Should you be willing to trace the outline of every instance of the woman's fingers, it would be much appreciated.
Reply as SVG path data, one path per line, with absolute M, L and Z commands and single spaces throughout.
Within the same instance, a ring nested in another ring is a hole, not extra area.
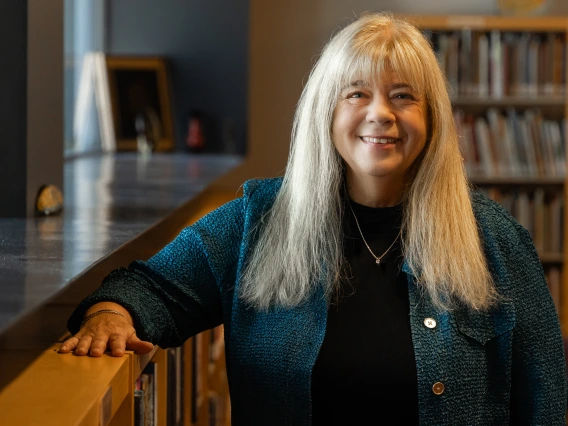
M 73 336 L 62 343 L 59 350 L 60 353 L 68 353 L 74 350 L 77 345 L 78 341 L 79 343 L 79 338 L 75 336 Z
M 89 351 L 93 338 L 90 334 L 85 334 L 80 337 L 80 338 L 75 349 L 75 354 L 81 356 L 86 355 Z
M 137 337 L 136 333 L 133 333 L 129 339 L 127 343 L 127 347 L 133 351 L 138 354 L 145 354 L 151 352 L 154 346 L 151 342 L 143 341 Z
M 118 357 L 123 356 L 125 351 L 126 345 L 126 338 L 123 334 L 115 333 L 110 335 L 108 342 L 108 347 L 110 351 L 112 356 L 116 356 Z
M 103 333 L 99 333 L 93 338 L 91 342 L 89 354 L 94 357 L 99 357 L 103 355 L 106 349 L 109 338 L 108 334 Z
M 75 355 L 81 356 L 88 355 L 95 357 L 99 357 L 103 355 L 108 348 L 113 356 L 123 356 L 126 348 L 126 342 L 133 336 L 135 336 L 135 331 L 129 324 L 113 322 L 100 322 L 96 323 L 94 322 L 83 328 L 74 336 L 63 342 L 59 350 L 60 353 L 68 353 L 74 351 Z M 153 345 L 148 342 L 141 343 L 139 339 L 135 337 L 133 349 L 143 351 L 140 353 L 146 353 L 153 349 Z M 149 344 L 149 350 L 147 349 Z
M 99 357 L 103 355 L 108 348 L 113 356 L 123 356 L 126 349 L 130 349 L 134 351 L 138 354 L 143 354 L 151 352 L 154 346 L 151 342 L 143 341 L 138 338 L 132 325 L 115 315 L 98 315 L 90 319 L 81 329 L 76 335 L 64 341 L 59 350 L 60 353 L 67 353 L 72 351 L 79 356 L 89 355 L 95 357 Z

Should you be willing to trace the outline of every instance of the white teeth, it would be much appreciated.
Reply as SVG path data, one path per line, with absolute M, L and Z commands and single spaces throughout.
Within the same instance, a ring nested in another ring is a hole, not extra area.
M 366 137 L 362 137 L 363 141 L 375 144 L 381 144 L 394 143 L 399 139 L 395 138 L 384 138 Z

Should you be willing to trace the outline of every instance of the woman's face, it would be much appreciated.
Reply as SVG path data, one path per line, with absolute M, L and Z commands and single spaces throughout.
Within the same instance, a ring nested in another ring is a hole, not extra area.
M 409 84 L 396 78 L 395 74 L 389 72 L 382 81 L 376 83 L 360 80 L 352 82 L 342 90 L 335 110 L 332 129 L 334 145 L 346 164 L 348 182 L 350 186 L 363 185 L 367 188 L 377 186 L 402 194 L 406 173 L 425 146 L 427 134 L 426 105 L 422 95 L 415 92 Z

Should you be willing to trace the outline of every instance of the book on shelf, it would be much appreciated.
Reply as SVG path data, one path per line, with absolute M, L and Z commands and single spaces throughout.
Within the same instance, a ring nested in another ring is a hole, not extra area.
M 489 39 L 485 33 L 481 33 L 477 40 L 478 40 L 478 88 L 477 93 L 479 97 L 484 98 L 489 96 L 490 90 L 489 86 L 490 82 L 489 67 Z
M 538 253 L 546 255 L 554 255 L 550 262 L 554 263 L 558 261 L 558 256 L 563 250 L 563 231 L 564 197 L 562 191 L 552 190 L 548 191 L 540 186 L 531 191 L 503 189 L 493 186 L 479 188 L 479 190 L 487 196 L 502 205 L 530 234 Z
M 501 32 L 496 29 L 490 30 L 489 58 L 490 76 L 491 74 L 490 82 L 491 88 L 490 92 L 492 97 L 496 98 L 500 98 L 504 95 L 502 74 L 503 68 L 503 57 L 501 37 Z
M 563 250 L 563 238 L 562 238 L 564 230 L 563 218 L 564 214 L 564 197 L 560 194 L 553 194 L 549 202 L 549 207 L 548 211 L 550 227 L 549 240 L 549 250 L 553 253 L 561 253 Z
M 210 330 L 210 362 L 215 363 L 220 359 L 224 352 L 224 332 L 223 325 L 214 328 Z
M 554 171 L 557 176 L 566 176 L 566 165 L 565 142 L 563 135 L 565 135 L 566 119 L 559 122 L 550 120 L 545 121 L 546 128 L 546 132 L 553 154 L 555 161 Z
M 497 164 L 494 147 L 495 147 L 491 139 L 488 125 L 484 117 L 478 116 L 475 120 L 474 131 L 476 136 L 475 140 L 478 144 L 480 156 L 480 167 L 487 176 L 497 176 Z
M 528 193 L 524 191 L 517 192 L 514 209 L 516 218 L 521 225 L 528 230 L 531 235 L 534 235 L 533 224 L 534 224 L 531 220 L 533 204 L 532 199 L 530 198 Z
M 553 67 L 552 80 L 553 94 L 558 95 L 564 95 L 565 91 L 565 72 L 566 62 L 565 58 L 566 54 L 566 42 L 562 35 L 556 34 L 554 38 L 553 49 L 553 62 L 552 69 Z
M 147 366 L 137 378 L 134 385 L 135 394 L 135 398 L 141 398 L 142 402 L 137 402 L 138 408 L 136 409 L 142 411 L 136 416 L 139 422 L 135 422 L 136 425 L 145 426 L 153 426 L 156 424 L 155 415 L 155 401 L 157 398 L 155 395 L 155 391 L 154 363 L 150 361 Z
M 454 117 L 456 124 L 456 128 L 458 135 L 461 153 L 464 160 L 466 171 L 469 176 L 481 175 L 481 171 L 479 167 L 479 156 L 477 150 L 477 145 L 474 139 L 475 137 L 472 124 L 473 120 L 473 116 L 464 114 L 463 110 L 459 109 L 454 109 Z
M 472 89 L 471 84 L 473 80 L 473 75 L 472 77 L 473 70 L 471 66 L 471 59 L 473 51 L 473 45 L 472 30 L 468 28 L 463 28 L 460 33 L 461 37 L 461 44 L 459 47 L 459 62 L 458 69 L 462 71 L 462 78 L 459 79 L 458 84 L 459 84 L 458 93 L 467 94 L 471 94 Z
M 219 402 L 219 398 L 218 394 L 214 392 L 210 392 L 209 397 L 209 426 L 218 426 L 218 422 L 221 420 L 219 411 L 221 406 Z
M 140 377 L 141 387 L 145 393 L 145 421 L 144 426 L 157 426 L 157 413 L 158 409 L 157 404 L 156 374 L 157 374 L 156 364 L 151 360 L 144 369 Z
M 210 356 L 208 339 L 210 339 L 209 332 L 202 332 L 192 338 L 192 349 L 193 353 L 192 360 L 192 380 L 191 384 L 192 394 L 191 404 L 192 408 L 192 421 L 195 423 L 200 421 L 199 416 L 201 406 L 207 404 L 207 391 L 206 387 L 207 381 L 207 376 L 209 372 L 209 366 Z
M 534 190 L 533 197 L 533 213 L 532 215 L 533 223 L 531 227 L 533 231 L 532 238 L 537 252 L 541 253 L 545 253 L 545 229 L 544 225 L 545 219 L 545 194 L 543 189 L 539 187 Z
M 517 38 L 515 34 L 510 32 L 505 32 L 502 37 L 502 47 L 503 57 L 502 59 L 503 67 L 501 71 L 500 76 L 503 81 L 503 96 L 510 96 L 517 92 L 516 82 L 518 81 L 518 68 L 516 64 L 518 60 L 518 52 L 516 44 L 517 42 Z
M 517 125 L 519 130 L 517 136 L 517 141 L 520 146 L 520 150 L 524 152 L 525 165 L 524 163 L 527 176 L 534 177 L 538 176 L 538 168 L 536 154 L 534 147 L 534 143 L 532 140 L 529 128 L 529 124 L 527 118 L 527 111 L 525 111 L 525 115 L 518 116 Z
M 195 424 L 198 420 L 198 399 L 200 394 L 199 383 L 198 385 L 199 368 L 201 368 L 201 363 L 198 359 L 197 336 L 194 336 L 191 340 L 192 359 L 191 370 L 192 371 L 191 378 L 191 393 L 192 397 L 190 402 L 191 406 L 191 423 Z
M 145 394 L 144 390 L 140 389 L 134 389 L 134 426 L 145 426 L 144 421 L 145 423 Z
M 514 149 L 514 144 L 508 133 L 508 127 L 503 116 L 497 108 L 489 108 L 487 111 L 487 119 L 489 126 L 492 146 L 496 147 L 496 154 L 497 158 L 496 162 L 497 166 L 497 172 L 501 175 L 515 176 L 518 172 L 515 170 L 516 164 L 516 152 Z
M 562 273 L 560 268 L 556 266 L 551 266 L 546 269 L 545 274 L 547 285 L 551 294 L 552 299 L 558 312 L 560 312 L 561 288 L 561 275 Z
M 530 97 L 534 97 L 538 96 L 539 92 L 538 82 L 539 78 L 539 71 L 538 67 L 539 63 L 539 46 L 540 42 L 539 35 L 534 33 L 529 33 L 527 45 L 526 81 L 526 95 Z
M 168 370 L 167 387 L 168 402 L 167 413 L 167 422 L 168 426 L 182 426 L 184 421 L 184 345 L 167 349 L 167 372 Z

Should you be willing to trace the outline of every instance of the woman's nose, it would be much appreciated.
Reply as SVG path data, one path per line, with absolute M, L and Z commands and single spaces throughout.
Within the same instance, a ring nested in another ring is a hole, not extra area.
M 366 119 L 370 122 L 375 122 L 381 124 L 386 122 L 390 122 L 395 120 L 395 115 L 394 115 L 389 102 L 385 97 L 381 96 L 382 97 L 375 97 L 368 105 L 368 109 Z

